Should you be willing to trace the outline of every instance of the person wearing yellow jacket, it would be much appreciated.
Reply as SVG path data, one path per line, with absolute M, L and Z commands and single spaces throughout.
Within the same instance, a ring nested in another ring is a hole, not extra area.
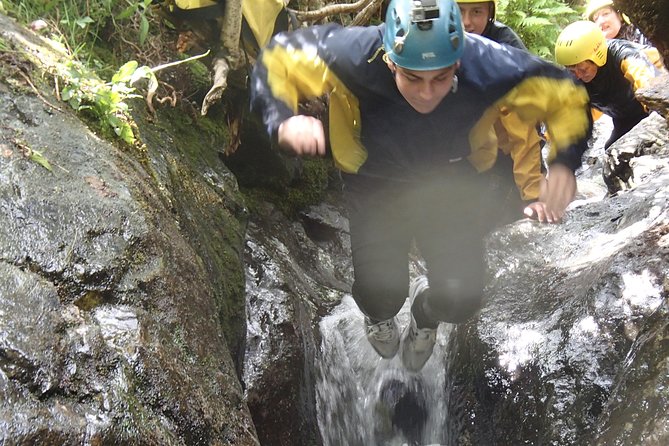
M 579 167 L 592 129 L 586 89 L 563 68 L 519 50 L 463 31 L 459 9 L 454 0 L 390 0 L 384 25 L 346 28 L 333 23 L 277 34 L 260 54 L 251 76 L 251 107 L 259 113 L 273 142 L 286 151 L 300 156 L 323 156 L 329 151 L 342 174 L 349 221 L 354 278 L 351 294 L 364 315 L 366 338 L 381 357 L 391 359 L 399 352 L 402 364 L 412 372 L 420 371 L 433 352 L 439 322 L 463 323 L 481 308 L 486 277 L 483 240 L 490 228 L 496 224 L 496 210 L 485 176 L 478 174 L 491 168 L 497 157 L 498 143 L 493 126 L 505 109 L 527 122 L 545 122 L 556 150 L 543 199 L 552 215 L 562 216 L 576 189 L 574 170 Z M 316 118 L 299 114 L 299 102 L 324 95 L 329 97 L 328 127 Z M 427 267 L 427 274 L 409 282 L 408 256 L 414 241 Z M 411 300 L 411 319 L 400 340 L 397 316 L 408 295 Z
M 543 178 L 541 150 L 543 141 L 536 129 L 536 122 L 525 123 L 515 114 L 504 110 L 495 126 L 501 152 L 491 174 L 491 187 L 498 190 L 500 197 L 500 223 L 517 220 L 523 210 L 529 216 L 544 219 L 546 214 L 544 204 L 539 199 Z M 528 50 L 518 35 L 510 28 L 495 19 L 497 4 L 497 0 L 457 0 L 463 21 L 465 31 L 483 36 L 499 43 L 508 45 L 524 50 Z M 509 180 L 512 172 L 513 178 Z
M 607 40 L 601 30 L 595 23 L 588 21 L 577 21 L 567 26 L 558 37 L 555 47 L 555 56 L 557 62 L 567 67 L 586 87 L 593 107 L 611 117 L 614 125 L 613 131 L 605 144 L 606 149 L 648 115 L 648 111 L 635 97 L 636 90 L 648 84 L 650 80 L 659 75 L 660 71 L 648 58 L 642 48 L 632 42 L 616 39 Z
M 277 32 L 287 30 L 289 20 L 284 0 L 247 0 L 241 2 L 241 6 L 243 21 L 242 25 L 245 38 L 250 39 L 249 46 L 252 50 L 257 50 L 267 44 L 272 35 Z M 227 1 L 217 0 L 153 0 L 154 3 L 159 4 L 167 10 L 172 17 L 182 20 L 216 20 L 224 15 Z

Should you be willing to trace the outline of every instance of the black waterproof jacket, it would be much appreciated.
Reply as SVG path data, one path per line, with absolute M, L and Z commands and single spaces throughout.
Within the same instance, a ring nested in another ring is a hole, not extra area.
M 498 147 L 493 125 L 504 110 L 515 113 L 523 120 L 545 122 L 557 154 L 555 160 L 575 170 L 580 164 L 592 128 L 586 89 L 565 70 L 523 51 L 475 35 L 465 34 L 464 51 L 457 74 L 459 80 L 457 91 L 449 93 L 431 114 L 421 114 L 414 110 L 397 89 L 393 75 L 382 58 L 384 25 L 365 27 L 343 27 L 332 23 L 277 35 L 263 51 L 255 64 L 251 79 L 251 107 L 261 114 L 269 134 L 275 138 L 279 125 L 285 120 L 298 113 L 298 105 L 302 100 L 329 95 L 329 139 L 334 162 L 343 172 L 408 181 L 420 181 L 428 171 L 434 171 L 466 157 L 480 172 L 488 169 L 495 163 Z
M 506 44 L 519 49 L 528 50 L 516 32 L 503 23 L 496 20 L 489 22 L 482 35 L 496 42 Z
M 590 97 L 593 106 L 610 116 L 615 120 L 638 116 L 645 117 L 648 113 L 635 97 L 635 91 L 646 84 L 661 73 L 647 57 L 640 45 L 625 40 L 613 39 L 607 41 L 608 46 L 606 63 L 598 69 L 596 76 L 585 85 Z

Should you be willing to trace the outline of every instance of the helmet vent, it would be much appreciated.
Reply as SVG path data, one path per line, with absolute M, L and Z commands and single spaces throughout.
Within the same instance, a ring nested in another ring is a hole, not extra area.
M 404 29 L 401 28 L 397 30 L 394 41 L 393 46 L 393 51 L 398 54 L 402 52 L 404 48 L 405 37 L 405 33 Z
M 450 39 L 453 47 L 455 49 L 459 48 L 460 44 L 460 40 L 457 34 L 453 34 Z
M 401 24 L 401 19 L 398 13 L 396 8 L 393 8 L 392 13 L 395 24 L 398 26 Z

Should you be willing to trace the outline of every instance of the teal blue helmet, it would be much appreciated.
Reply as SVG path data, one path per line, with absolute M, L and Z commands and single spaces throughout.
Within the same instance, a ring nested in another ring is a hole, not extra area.
M 408 69 L 420 71 L 439 69 L 454 65 L 462 57 L 464 42 L 464 33 L 459 8 L 455 0 L 391 0 L 387 10 L 385 23 L 384 48 L 387 55 L 397 65 Z

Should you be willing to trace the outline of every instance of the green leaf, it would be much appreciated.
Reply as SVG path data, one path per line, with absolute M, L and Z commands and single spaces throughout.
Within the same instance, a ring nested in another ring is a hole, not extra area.
M 81 102 L 80 98 L 79 98 L 75 96 L 71 98 L 67 101 L 70 106 L 74 109 L 78 111 L 82 109 Z
M 545 26 L 549 26 L 553 23 L 551 21 L 545 18 L 541 17 L 526 17 L 522 22 L 522 26 L 525 27 L 534 27 Z
M 107 118 L 109 124 L 114 128 L 118 128 L 122 125 L 122 121 L 116 116 L 112 114 L 109 114 Z
M 52 167 L 51 167 L 49 162 L 40 152 L 33 150 L 32 150 L 30 155 L 30 159 L 35 162 L 37 163 L 49 171 L 52 171 Z
M 61 93 L 61 100 L 66 102 L 68 101 L 73 97 L 74 93 L 74 89 L 70 87 L 64 87 Z
M 141 15 L 140 28 L 139 41 L 140 45 L 143 45 L 148 35 L 149 27 L 149 23 L 145 15 L 143 14 Z
M 88 25 L 92 23 L 94 23 L 94 21 L 91 17 L 87 16 L 86 17 L 80 18 L 75 21 L 76 25 L 83 29 Z
M 136 5 L 133 4 L 124 9 L 124 10 L 115 17 L 116 19 L 121 20 L 126 19 L 134 15 L 137 9 Z
M 113 83 L 128 82 L 131 78 L 138 66 L 138 61 L 131 60 L 123 65 L 112 78 L 111 82 Z
M 523 20 L 527 17 L 527 14 L 523 11 L 514 11 L 512 14 L 518 18 L 516 20 L 522 21 Z
M 133 144 L 135 142 L 135 138 L 132 129 L 129 124 L 125 123 L 122 123 L 124 124 L 120 127 L 120 131 L 121 132 L 117 131 L 118 136 L 124 141 L 129 144 Z
M 129 82 L 130 86 L 139 80 L 144 78 L 151 79 L 152 76 L 155 77 L 150 67 L 146 66 L 142 66 L 135 70 L 135 71 L 131 77 Z
M 99 110 L 103 111 L 103 113 L 108 110 L 110 110 L 114 108 L 113 103 L 113 99 L 110 97 L 106 95 L 96 95 L 95 99 L 94 97 L 94 102 Z
M 158 81 L 154 73 L 150 72 L 151 76 L 149 78 L 149 82 L 147 88 L 148 94 L 151 94 L 155 93 L 159 85 Z

